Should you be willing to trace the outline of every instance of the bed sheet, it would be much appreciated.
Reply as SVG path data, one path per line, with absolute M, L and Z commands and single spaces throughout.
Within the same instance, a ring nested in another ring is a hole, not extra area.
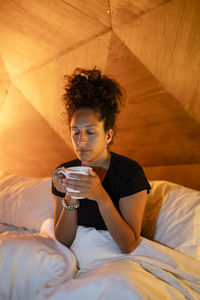
M 45 299 L 52 300 L 77 300 L 81 299 L 94 300 L 122 299 L 131 300 L 145 300 L 150 299 L 155 300 L 159 299 L 174 300 L 185 299 L 196 300 L 200 300 L 200 262 L 193 258 L 187 255 L 147 239 L 141 237 L 141 242 L 135 251 L 129 254 L 121 254 L 118 248 L 107 231 L 98 231 L 93 228 L 87 228 L 79 226 L 75 240 L 71 248 L 76 257 L 79 267 L 75 279 L 73 275 L 65 278 L 63 274 L 59 272 L 53 278 L 53 282 L 43 283 L 39 278 L 40 284 L 35 289 L 34 294 L 29 291 L 24 292 L 27 287 L 27 281 L 31 278 L 21 278 L 24 283 L 24 291 L 22 286 L 17 286 L 17 280 L 15 280 L 14 287 L 12 282 L 11 288 L 18 291 L 17 293 L 10 292 L 2 299 L 6 300 L 19 300 L 26 296 L 26 300 L 41 300 Z M 34 243 L 33 236 L 45 238 L 50 245 L 52 239 L 55 239 L 53 231 L 53 220 L 50 218 L 43 223 L 40 233 L 22 228 L 0 224 L 0 241 L 7 237 L 26 240 L 25 237 L 31 237 L 31 242 Z M 74 259 L 68 254 L 69 250 L 57 241 L 52 248 L 56 255 L 60 248 L 69 261 Z M 23 270 L 19 267 L 19 273 L 14 276 L 23 277 Z M 36 268 L 32 275 L 37 277 L 41 275 Z M 71 261 L 71 266 L 75 263 Z M 66 269 L 66 265 L 61 267 Z M 48 252 L 48 255 L 53 254 Z
M 18 228 L 12 225 L 0 224 L 0 300 L 20 300 L 24 299 L 29 300 L 33 300 L 35 296 L 39 294 L 40 290 L 44 290 L 48 291 L 48 295 L 52 291 L 54 291 L 62 285 L 75 277 L 77 268 L 76 267 L 76 259 L 71 250 L 65 247 L 57 241 L 49 236 L 36 231 L 27 229 L 22 227 Z M 40 297 L 41 300 L 46 298 L 44 297 Z
M 39 294 L 33 300 L 46 299 L 56 300 L 79 299 L 85 299 L 89 300 L 100 299 L 154 299 L 152 300 L 161 299 L 183 299 L 200 300 L 200 262 L 193 258 L 187 255 L 150 240 L 142 238 L 139 246 L 131 254 L 121 254 L 118 248 L 107 231 L 98 231 L 93 228 L 86 228 L 79 225 L 75 241 L 71 247 L 79 263 L 79 270 L 75 279 L 73 279 L 63 284 L 49 295 L 47 289 L 41 289 Z M 53 237 L 52 222 L 49 218 L 43 225 L 41 232 Z
M 94 300 L 107 299 L 145 300 L 150 299 L 154 300 L 161 299 L 177 300 L 181 299 L 200 300 L 200 262 L 192 257 L 155 242 L 142 238 L 139 246 L 131 254 L 122 254 L 110 235 L 108 231 L 98 231 L 93 228 L 87 228 L 79 225 L 75 240 L 70 250 L 55 240 L 53 229 L 53 219 L 49 218 L 43 224 L 40 233 L 22 228 L 0 224 L 0 241 L 6 237 L 26 240 L 26 237 L 31 237 L 31 242 L 35 243 L 33 237 L 38 237 L 45 238 L 56 255 L 59 249 L 68 261 L 74 259 L 68 252 L 72 250 L 77 260 L 79 267 L 76 273 L 76 277 L 73 275 L 65 277 L 63 273 L 59 271 L 48 284 L 39 279 L 40 285 L 39 284 L 31 294 L 29 291 L 24 292 L 27 285 L 27 280 L 31 279 L 22 278 L 25 287 L 17 286 L 17 280 L 15 280 L 14 289 L 12 283 L 11 288 L 18 292 L 9 291 L 9 296 L 5 295 L 4 300 L 17 300 L 26 295 L 26 300 L 41 300 L 45 299 L 52 300 L 77 300 L 81 299 Z M 32 274 L 33 278 L 41 275 L 36 268 Z M 20 266 L 18 270 L 20 274 L 14 274 L 23 277 L 23 270 Z M 51 243 L 53 239 L 56 243 L 52 248 Z M 53 254 L 48 252 L 47 256 Z M 67 269 L 64 264 L 62 268 Z M 30 246 L 34 252 L 34 247 Z M 71 261 L 71 265 L 76 265 Z
M 35 230 L 22 227 L 18 227 L 13 225 L 9 225 L 4 223 L 0 223 L 0 237 L 7 235 L 11 235 L 28 234 L 33 234 L 39 232 Z
M 73 243 L 70 250 L 55 240 L 53 229 L 53 202 L 50 190 L 51 178 L 27 178 L 13 174 L 0 173 L 0 181 L 1 189 L 0 202 L 1 221 L 15 226 L 0 224 L 0 300 L 41 300 L 45 299 L 54 300 L 74 300 L 85 299 L 89 300 L 112 299 L 153 299 L 167 299 L 171 300 L 184 299 L 200 299 L 200 263 L 198 259 L 200 246 L 199 224 L 200 216 L 200 192 L 189 189 L 169 182 L 159 181 L 151 182 L 152 189 L 147 200 L 143 223 L 143 231 L 145 235 L 137 249 L 130 254 L 124 256 L 108 232 L 79 226 Z

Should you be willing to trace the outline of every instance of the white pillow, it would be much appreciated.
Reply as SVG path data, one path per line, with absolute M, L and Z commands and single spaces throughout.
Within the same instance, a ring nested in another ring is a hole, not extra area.
M 63 250 L 57 246 L 57 241 L 45 236 L 40 236 L 37 234 L 31 234 L 33 235 L 6 236 L 0 239 L 0 272 L 1 276 L 0 285 L 0 299 L 9 300 L 23 299 L 30 300 L 37 296 L 42 290 L 42 294 L 47 296 L 53 293 L 57 289 L 59 285 L 75 277 L 76 266 L 74 264 L 74 255 L 69 249 L 63 246 Z
M 39 231 L 42 224 L 44 220 L 53 215 L 53 200 L 51 192 L 51 178 L 31 178 L 4 172 L 0 172 L 0 223 L 4 223 L 36 230 Z
M 152 187 L 150 194 L 148 196 L 143 219 L 142 229 L 142 233 L 144 237 L 151 239 L 197 258 L 200 247 L 200 191 L 196 191 L 182 186 L 180 185 L 165 181 L 151 181 L 150 183 Z

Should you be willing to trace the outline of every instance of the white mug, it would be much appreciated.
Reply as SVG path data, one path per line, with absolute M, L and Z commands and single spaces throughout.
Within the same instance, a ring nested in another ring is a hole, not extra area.
M 93 170 L 92 169 L 91 167 L 83 166 L 76 166 L 74 167 L 70 167 L 63 170 L 60 170 L 56 172 L 57 174 L 62 173 L 67 178 L 76 179 L 74 180 L 79 180 L 79 179 L 71 177 L 69 177 L 69 174 L 77 173 L 78 174 L 89 175 L 89 170 Z M 81 192 L 80 191 L 69 188 L 67 188 L 65 189 L 69 192 L 76 192 L 77 194 Z M 73 198 L 78 199 L 82 199 L 85 197 L 73 196 L 72 195 Z

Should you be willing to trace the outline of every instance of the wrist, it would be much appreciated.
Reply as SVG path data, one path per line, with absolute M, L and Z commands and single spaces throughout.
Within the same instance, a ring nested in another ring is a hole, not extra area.
M 100 198 L 98 201 L 98 204 L 100 211 L 103 207 L 105 209 L 111 207 L 112 203 L 112 202 L 109 196 L 106 194 L 105 197 Z
M 79 200 L 74 198 L 73 198 L 66 193 L 65 197 L 64 198 L 66 204 L 69 205 L 73 205 L 80 204 Z
M 62 199 L 62 204 L 65 209 L 69 211 L 74 211 L 78 209 L 80 205 L 80 203 L 78 202 L 74 204 L 70 204 L 66 203 L 65 198 Z

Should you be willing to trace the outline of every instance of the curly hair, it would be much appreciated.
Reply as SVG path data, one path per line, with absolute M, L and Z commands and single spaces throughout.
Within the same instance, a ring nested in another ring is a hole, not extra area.
M 78 68 L 76 68 L 71 76 L 66 75 L 64 78 L 68 80 L 64 88 L 66 93 L 63 95 L 63 99 L 68 115 L 68 120 L 70 124 L 73 113 L 77 110 L 82 108 L 86 108 L 94 110 L 99 116 L 99 120 L 104 122 L 104 132 L 114 127 L 117 112 L 119 114 L 119 107 L 123 100 L 122 91 L 120 86 L 115 80 L 108 77 L 99 70 L 95 69 L 89 70 Z

